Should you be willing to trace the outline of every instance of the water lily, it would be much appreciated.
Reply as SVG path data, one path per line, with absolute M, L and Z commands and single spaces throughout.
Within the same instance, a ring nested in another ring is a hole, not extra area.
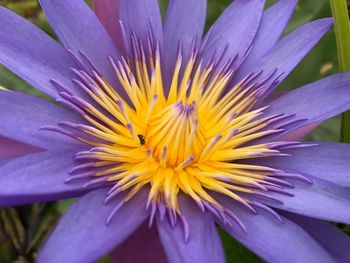
M 52 102 L 18 92 L 0 91 L 1 177 L 0 206 L 9 206 L 75 197 L 79 197 L 59 222 L 39 253 L 38 262 L 91 262 L 121 245 L 126 263 L 137 257 L 145 261 L 161 257 L 160 243 L 169 262 L 224 262 L 225 258 L 217 231 L 218 225 L 267 262 L 345 262 L 350 248 L 349 238 L 326 221 L 350 223 L 350 194 L 346 187 L 350 186 L 350 146 L 342 143 L 302 142 L 289 139 L 300 129 L 334 116 L 350 108 L 350 73 L 339 74 L 296 89 L 274 100 L 269 99 L 277 87 L 332 26 L 332 19 L 322 19 L 311 22 L 280 38 L 296 5 L 297 0 L 281 0 L 264 12 L 264 0 L 235 0 L 203 36 L 206 8 L 206 0 L 170 0 L 164 23 L 156 0 L 108 0 L 94 1 L 99 20 L 84 1 L 40 0 L 41 5 L 61 45 L 24 19 L 5 9 L 0 8 L 0 63 L 57 102 Z M 142 247 L 133 243 L 135 235 L 145 243 Z

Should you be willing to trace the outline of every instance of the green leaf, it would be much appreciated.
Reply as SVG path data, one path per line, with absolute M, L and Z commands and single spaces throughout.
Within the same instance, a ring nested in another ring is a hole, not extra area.
M 334 19 L 334 23 L 336 35 L 337 43 L 337 47 L 339 62 L 339 67 L 340 71 L 350 71 L 350 51 L 349 47 L 350 43 L 350 28 L 348 8 L 346 0 L 330 0 L 331 7 Z M 350 142 L 350 111 L 343 113 L 342 117 L 341 134 L 341 142 Z

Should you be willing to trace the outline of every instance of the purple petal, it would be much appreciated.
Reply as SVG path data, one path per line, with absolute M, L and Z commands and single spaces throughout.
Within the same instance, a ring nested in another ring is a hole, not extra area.
M 309 23 L 297 29 L 279 41 L 270 52 L 267 53 L 255 63 L 253 68 L 248 68 L 244 71 L 240 71 L 240 75 L 235 78 L 235 83 L 251 72 L 258 72 L 263 71 L 263 72 L 256 81 L 262 80 L 277 69 L 275 76 L 279 76 L 278 80 L 281 81 L 286 78 L 289 74 L 319 41 L 331 27 L 333 23 L 333 19 L 330 18 L 320 19 Z M 275 85 L 265 92 L 265 96 L 267 96 L 272 92 L 275 87 Z
M 274 193 L 270 194 L 271 196 L 280 200 L 283 204 L 270 203 L 269 201 L 263 201 L 270 206 L 295 213 L 315 218 L 331 221 L 345 223 L 350 223 L 350 192 L 346 189 L 330 182 L 314 177 L 311 178 L 312 184 L 297 182 L 293 182 L 295 188 L 287 190 L 288 192 L 294 195 L 293 197 Z
M 293 221 L 300 226 L 312 236 L 332 257 L 336 262 L 345 262 L 349 259 L 350 243 L 350 237 L 331 224 L 331 223 L 302 216 L 294 214 L 286 213 L 285 216 L 289 219 Z
M 74 165 L 74 156 L 75 152 L 50 152 L 46 151 L 23 156 L 1 159 L 0 162 L 0 206 L 8 206 L 32 203 L 33 202 L 42 202 L 79 196 L 89 189 L 83 189 L 81 184 L 65 184 L 64 181 L 68 176 L 68 170 Z
M 35 26 L 19 16 L 0 6 L 0 22 L 1 26 L 0 35 L 0 63 L 38 89 L 50 96 L 56 98 L 57 92 L 50 82 L 50 79 L 54 79 L 73 90 L 75 90 L 71 82 L 72 74 L 69 69 L 74 63 L 62 47 L 47 35 Z
M 154 38 L 162 44 L 162 22 L 158 2 L 157 0 L 119 0 L 120 4 L 120 19 L 125 29 L 127 41 L 130 41 L 131 32 L 134 32 L 137 37 L 141 40 L 146 49 L 148 43 L 147 36 L 150 30 L 149 26 L 151 26 L 151 32 Z
M 270 107 L 266 110 L 264 114 L 269 115 L 280 114 L 282 113 L 287 115 L 291 114 L 295 114 L 295 119 L 308 119 L 305 121 L 288 126 L 284 134 L 304 126 L 322 121 L 337 115 L 349 109 L 350 107 L 350 99 L 348 95 L 350 86 L 350 73 L 341 73 L 315 82 L 289 92 L 272 102 Z
M 194 39 L 197 38 L 195 47 L 197 48 L 200 40 L 201 40 L 205 24 L 207 0 L 171 0 L 167 12 L 164 25 L 164 45 L 166 52 L 164 53 L 166 61 L 165 62 L 167 83 L 169 84 L 178 55 L 179 44 L 181 43 L 184 61 L 187 61 Z
M 217 262 L 215 263 L 225 262 L 225 259 L 222 246 L 211 214 L 202 212 L 194 203 L 191 199 L 184 197 L 180 200 L 180 207 L 182 215 L 186 218 L 189 230 L 189 239 L 187 243 L 185 241 L 186 230 L 179 219 L 174 229 L 170 225 L 169 221 L 165 219 L 162 222 L 158 217 L 157 224 L 160 238 L 170 263 L 175 262 L 199 262 L 206 263 Z
M 129 201 L 125 203 L 115 215 L 110 223 L 107 226 L 106 220 L 117 203 L 111 201 L 108 205 L 104 205 L 104 200 L 109 189 L 100 189 L 91 192 L 83 197 L 75 203 L 63 217 L 49 238 L 39 254 L 38 259 L 38 263 L 60 263 L 93 262 L 103 255 L 107 253 L 120 244 L 145 220 L 148 215 L 145 209 L 145 201 L 147 198 L 145 191 L 142 191 Z M 120 195 L 115 201 L 120 202 L 122 197 Z
M 223 204 L 240 218 L 246 227 L 246 234 L 242 233 L 241 229 L 237 226 L 230 227 L 219 220 L 218 223 L 230 234 L 236 239 L 254 252 L 268 262 L 309 262 L 307 263 L 334 262 L 329 254 L 304 230 L 300 226 L 283 217 L 283 223 L 278 222 L 269 214 L 263 210 L 258 209 L 259 214 L 255 215 L 235 202 L 226 198 L 219 199 Z
M 286 141 L 298 141 L 302 140 L 305 136 L 312 132 L 316 127 L 320 125 L 320 121 L 316 123 L 310 124 L 292 131 L 282 136 L 279 140 Z M 270 95 L 265 101 L 264 99 L 262 106 L 268 106 L 275 100 L 281 97 L 287 93 L 288 92 L 284 92 L 276 91 Z
M 114 70 L 109 60 L 109 56 L 115 59 L 121 58 L 117 48 L 103 26 L 89 7 L 83 0 L 68 1 L 54 0 L 40 0 L 40 3 L 53 29 L 66 48 L 76 53 L 80 51 L 84 53 L 92 61 L 95 66 L 109 81 L 115 87 L 117 87 L 117 81 Z
M 307 135 L 311 133 L 314 129 L 320 125 L 319 121 L 318 123 L 310 124 L 292 131 L 284 135 L 280 138 L 280 140 L 285 141 L 296 141 L 301 140 Z
M 317 142 L 317 146 L 286 150 L 284 152 L 291 155 L 287 157 L 273 157 L 263 160 L 263 158 L 254 161 L 254 164 L 264 165 L 278 169 L 290 171 L 298 173 L 299 172 L 306 174 L 346 187 L 350 187 L 350 144 Z
M 120 31 L 119 18 L 119 0 L 94 0 L 93 3 L 93 8 L 95 13 L 107 31 L 114 42 L 120 50 L 122 49 L 121 30 Z
M 278 41 L 293 13 L 297 3 L 297 0 L 280 0 L 270 8 L 264 12 L 261 21 L 260 25 L 259 30 L 254 40 L 252 48 L 247 58 L 243 64 L 240 68 L 238 72 L 238 76 L 242 75 L 239 72 L 241 71 L 245 73 L 249 72 L 255 65 L 256 61 L 273 48 L 277 41 Z
M 0 107 L 2 112 L 0 116 L 0 135 L 31 145 L 42 148 L 55 150 L 60 149 L 81 147 L 82 144 L 72 140 L 66 136 L 57 134 L 52 132 L 42 131 L 38 130 L 45 125 L 57 125 L 58 122 L 64 120 L 74 122 L 81 122 L 80 118 L 72 113 L 49 102 L 20 92 L 6 91 L 0 91 Z
M 226 50 L 223 56 L 220 63 L 224 64 L 227 60 L 231 59 L 237 55 L 239 56 L 237 63 L 239 65 L 245 57 L 257 33 L 263 11 L 264 0 L 235 0 L 222 14 L 212 27 L 211 32 L 210 30 L 208 41 L 204 50 L 204 56 L 205 60 L 209 59 L 216 50 L 216 58 L 219 58 L 222 51 Z
M 20 142 L 9 138 L 4 137 L 0 135 L 0 158 L 17 156 L 18 155 L 23 155 L 38 152 L 40 152 L 42 149 L 26 144 Z
M 156 227 L 154 226 L 149 230 L 148 224 L 144 223 L 123 243 L 119 246 L 111 253 L 110 258 L 110 263 L 125 263 L 136 262 L 151 263 L 155 262 L 160 263 L 165 263 L 167 262 L 165 253 L 162 247 Z M 134 252 L 137 251 L 137 253 Z

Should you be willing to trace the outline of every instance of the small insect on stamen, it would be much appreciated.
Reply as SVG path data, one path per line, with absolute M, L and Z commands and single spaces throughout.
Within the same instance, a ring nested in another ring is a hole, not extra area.
M 138 134 L 137 137 L 139 138 L 141 146 L 145 144 L 145 139 L 143 135 L 142 134 Z

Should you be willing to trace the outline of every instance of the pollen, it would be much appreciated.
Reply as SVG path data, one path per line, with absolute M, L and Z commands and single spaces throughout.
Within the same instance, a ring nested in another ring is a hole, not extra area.
M 55 83 L 61 97 L 58 101 L 76 111 L 85 119 L 85 123 L 73 123 L 62 121 L 58 127 L 44 127 L 43 129 L 59 132 L 72 137 L 86 145 L 87 149 L 76 154 L 77 165 L 71 170 L 67 183 L 77 180 L 86 180 L 85 187 L 104 185 L 112 185 L 105 202 L 110 201 L 121 192 L 126 193 L 123 203 L 127 202 L 145 186 L 148 190 L 147 208 L 151 207 L 153 213 L 162 207 L 170 213 L 173 223 L 181 212 L 179 205 L 179 195 L 186 195 L 193 199 L 203 211 L 207 209 L 218 216 L 226 216 L 238 220 L 216 200 L 215 195 L 224 195 L 235 200 L 254 212 L 257 205 L 250 196 L 256 195 L 268 198 L 270 191 L 288 195 L 287 188 L 292 186 L 284 179 L 289 178 L 306 179 L 301 176 L 254 164 L 248 160 L 284 155 L 282 149 L 301 146 L 299 142 L 266 142 L 268 138 L 282 132 L 284 125 L 290 124 L 290 116 L 276 115 L 267 117 L 264 113 L 268 107 L 257 106 L 260 94 L 278 79 L 273 73 L 257 84 L 255 80 L 260 73 L 251 74 L 233 86 L 232 81 L 235 72 L 232 66 L 234 59 L 222 65 L 212 60 L 205 63 L 200 58 L 198 50 L 193 49 L 188 59 L 183 59 L 180 47 L 170 83 L 165 86 L 159 45 L 146 52 L 138 42 L 134 42 L 134 57 L 123 58 L 119 61 L 110 60 L 121 87 L 112 87 L 105 78 L 94 69 L 89 73 L 81 69 L 72 69 L 77 78 L 72 81 L 83 90 L 81 96 L 72 95 L 61 85 Z M 82 56 L 81 60 L 86 60 L 86 56 Z

